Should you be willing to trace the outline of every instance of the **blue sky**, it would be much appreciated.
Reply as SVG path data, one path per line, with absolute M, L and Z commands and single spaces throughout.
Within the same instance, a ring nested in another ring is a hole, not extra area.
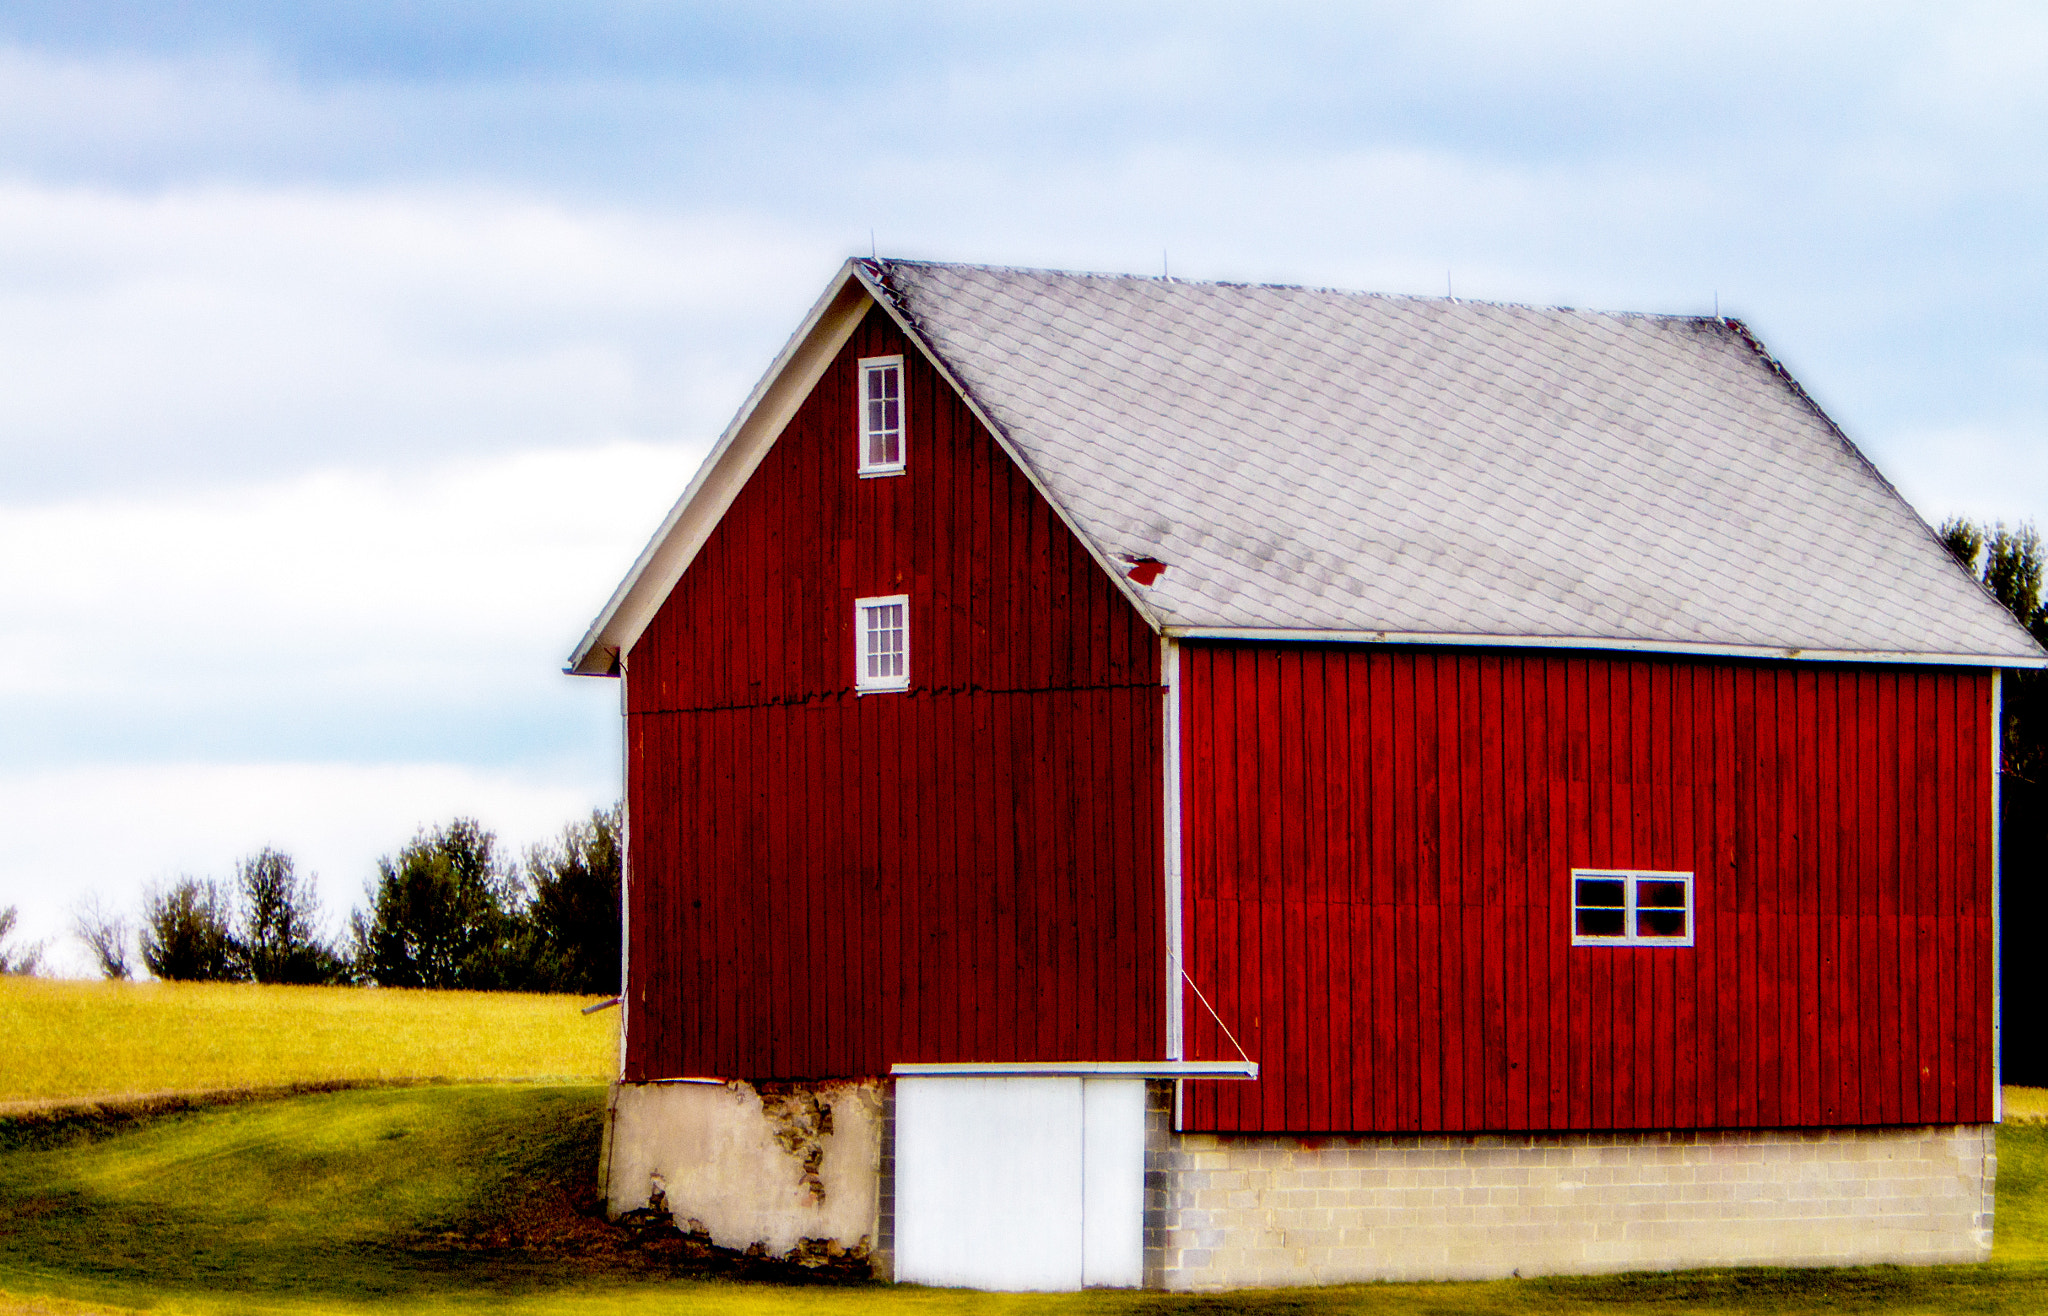
M 2047 510 L 2048 17 L 2029 5 L 1039 5 L 880 5 L 27 3 L 0 1 L 0 820 L 19 841 L 0 862 L 0 905 L 18 903 L 33 936 L 59 939 L 86 894 L 130 904 L 142 886 L 276 844 L 319 871 L 333 916 L 418 824 L 469 811 L 523 844 L 618 791 L 614 687 L 559 676 L 560 663 L 736 405 L 840 260 L 868 249 L 930 258 L 1248 279 L 1584 306 L 1742 315 L 1930 520 L 1958 511 L 2017 519 Z

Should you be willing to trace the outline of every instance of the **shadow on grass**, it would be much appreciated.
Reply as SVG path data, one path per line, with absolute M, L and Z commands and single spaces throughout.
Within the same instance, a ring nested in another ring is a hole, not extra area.
M 602 1086 L 362 1089 L 297 1096 L 259 1104 L 173 1103 L 151 1111 L 70 1112 L 0 1130 L 0 1285 L 134 1301 L 183 1293 L 378 1303 L 439 1297 L 530 1294 L 601 1281 L 624 1283 L 700 1276 L 841 1282 L 866 1276 L 846 1259 L 799 1268 L 712 1247 L 667 1225 L 607 1223 L 593 1182 L 601 1132 Z

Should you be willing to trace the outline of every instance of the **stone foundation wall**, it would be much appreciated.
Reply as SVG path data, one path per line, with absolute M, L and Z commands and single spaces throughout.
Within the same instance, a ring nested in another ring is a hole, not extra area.
M 1730 1264 L 1818 1265 L 1971 1262 L 1989 1257 L 1996 1162 L 1994 1125 L 1858 1129 L 1484 1136 L 1283 1137 L 1172 1133 L 1171 1084 L 1159 1083 L 1149 1093 L 1146 1193 L 1146 1280 L 1148 1287 L 1183 1289 L 1682 1268 Z
M 872 1081 L 755 1087 L 745 1083 L 614 1084 L 608 1106 L 601 1180 L 611 1216 L 651 1208 L 666 1211 L 684 1233 L 706 1235 L 716 1247 L 793 1260 L 808 1256 L 872 1258 L 880 1238 L 884 1108 L 883 1083 Z

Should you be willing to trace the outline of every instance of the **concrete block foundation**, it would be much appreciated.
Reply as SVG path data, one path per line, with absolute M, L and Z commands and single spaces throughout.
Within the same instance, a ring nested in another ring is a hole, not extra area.
M 1757 1265 L 1933 1264 L 1989 1259 L 1996 1169 L 1995 1125 L 1800 1130 L 1285 1137 L 1174 1133 L 1172 1083 L 1153 1081 L 1146 1089 L 1142 1273 L 1147 1287 L 1177 1290 Z M 793 1259 L 822 1251 L 867 1259 L 879 1278 L 893 1278 L 894 1171 L 891 1084 L 873 1081 L 803 1085 L 691 1084 L 620 1085 L 614 1089 L 601 1174 L 612 1214 L 655 1206 L 721 1247 Z
M 1995 1125 L 1783 1130 L 1434 1136 L 1271 1137 L 1173 1133 L 1171 1085 L 1156 1084 L 1148 1105 L 1146 1280 L 1148 1287 L 1184 1290 L 1388 1280 L 1470 1279 L 1739 1265 L 1924 1264 L 1983 1261 L 1990 1256 L 1996 1160 Z

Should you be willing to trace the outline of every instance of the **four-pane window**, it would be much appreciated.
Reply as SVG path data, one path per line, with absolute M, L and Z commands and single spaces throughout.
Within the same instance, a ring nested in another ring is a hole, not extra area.
M 901 356 L 859 359 L 860 401 L 859 432 L 861 436 L 859 474 L 864 476 L 901 473 L 905 466 L 903 411 L 903 360 Z
M 902 691 L 909 687 L 907 595 L 861 598 L 855 601 L 856 692 Z
M 1598 945 L 1689 946 L 1693 944 L 1693 873 L 1686 872 L 1574 869 L 1571 873 L 1573 945 Z

